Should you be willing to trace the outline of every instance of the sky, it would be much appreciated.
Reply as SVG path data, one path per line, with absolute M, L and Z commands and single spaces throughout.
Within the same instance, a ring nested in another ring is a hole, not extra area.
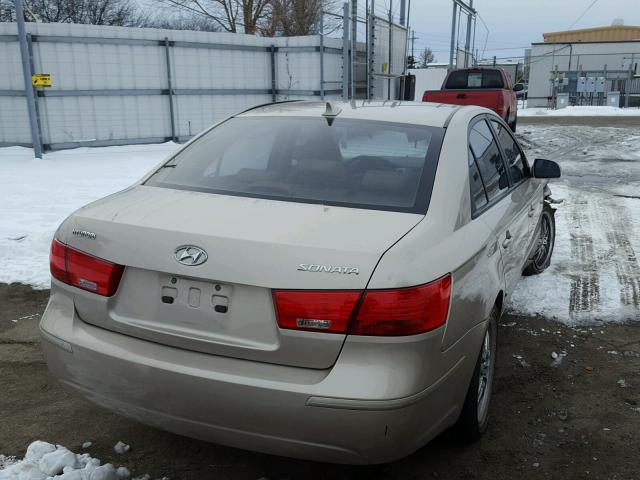
M 542 33 L 567 30 L 575 21 L 574 29 L 610 25 L 615 18 L 623 18 L 625 25 L 640 25 L 640 0 L 596 0 L 592 7 L 584 13 L 594 0 L 474 0 L 473 4 L 486 24 L 489 35 L 479 19 L 477 23 L 475 47 L 482 53 L 486 41 L 485 58 L 497 57 L 522 56 L 525 48 L 533 42 L 543 42 Z M 433 50 L 437 61 L 448 61 L 451 28 L 452 0 L 411 0 L 410 25 L 415 31 L 415 54 L 426 45 Z M 400 0 L 375 0 L 376 11 L 388 10 L 389 2 L 393 1 L 394 11 Z M 464 46 L 466 19 L 460 32 L 460 45 Z M 583 12 L 584 16 L 578 20 Z

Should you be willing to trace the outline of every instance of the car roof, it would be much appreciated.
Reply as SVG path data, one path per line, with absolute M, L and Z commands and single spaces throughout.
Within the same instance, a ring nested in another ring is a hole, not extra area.
M 445 127 L 452 115 L 461 108 L 469 108 L 454 105 L 424 102 L 396 101 L 379 101 L 357 100 L 352 102 L 332 101 L 299 101 L 281 102 L 258 106 L 243 112 L 237 116 L 250 117 L 277 116 L 310 117 L 321 117 L 327 109 L 327 103 L 331 104 L 331 109 L 336 112 L 340 111 L 335 118 L 340 118 L 381 121 L 438 127 Z

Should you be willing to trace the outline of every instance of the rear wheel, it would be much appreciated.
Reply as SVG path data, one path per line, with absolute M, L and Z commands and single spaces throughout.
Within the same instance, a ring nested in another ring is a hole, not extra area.
M 512 122 L 508 124 L 512 132 L 516 132 L 517 122 L 517 114 L 514 118 L 513 122 Z
M 498 311 L 495 307 L 490 316 L 472 379 L 465 400 L 461 414 L 455 427 L 458 438 L 464 442 L 471 442 L 477 440 L 487 428 L 489 417 L 489 411 L 495 367 Z
M 536 240 L 537 244 L 535 248 L 532 260 L 523 271 L 523 275 L 527 276 L 532 275 L 540 274 L 549 266 L 555 243 L 555 227 L 554 210 L 545 203 L 540 221 L 540 226 L 538 236 Z

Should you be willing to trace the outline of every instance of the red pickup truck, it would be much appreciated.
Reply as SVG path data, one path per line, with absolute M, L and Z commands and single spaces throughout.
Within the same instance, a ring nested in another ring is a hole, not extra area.
M 441 90 L 433 91 L 425 91 L 422 98 L 423 102 L 429 102 L 462 105 L 478 105 L 492 110 L 502 117 L 515 133 L 517 120 L 517 101 L 515 91 L 522 88 L 521 83 L 514 88 L 509 77 L 503 69 L 494 67 L 473 67 L 473 68 L 453 70 L 446 76 Z

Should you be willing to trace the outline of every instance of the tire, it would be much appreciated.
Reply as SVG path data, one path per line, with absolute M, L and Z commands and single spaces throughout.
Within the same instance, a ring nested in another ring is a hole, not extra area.
M 554 210 L 545 202 L 540 220 L 540 229 L 536 240 L 537 244 L 530 262 L 523 271 L 523 275 L 527 276 L 540 274 L 549 266 L 551 259 L 555 243 L 555 227 Z
M 454 428 L 458 440 L 464 443 L 470 443 L 479 439 L 487 428 L 489 421 L 489 411 L 494 375 L 496 356 L 497 325 L 499 313 L 495 306 L 491 313 L 473 374 L 460 416 Z
M 516 132 L 517 124 L 517 114 L 513 120 L 514 121 L 508 124 L 510 128 L 514 133 Z

